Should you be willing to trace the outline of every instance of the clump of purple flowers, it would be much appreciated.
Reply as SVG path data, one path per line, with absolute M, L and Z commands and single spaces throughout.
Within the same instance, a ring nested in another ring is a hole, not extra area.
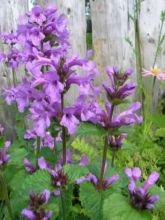
M 29 195 L 29 206 L 26 208 L 22 210 L 22 215 L 28 220 L 50 220 L 52 214 L 51 211 L 45 211 L 44 206 L 47 204 L 50 197 L 50 192 L 48 190 L 44 190 L 41 194 L 39 194 L 31 192 Z
M 130 196 L 130 201 L 132 205 L 136 208 L 141 210 L 146 209 L 152 209 L 154 208 L 154 204 L 159 200 L 159 196 L 157 195 L 151 195 L 148 191 L 151 186 L 155 184 L 155 183 L 159 178 L 159 173 L 155 172 L 152 172 L 142 187 L 140 187 L 136 186 L 136 182 L 141 178 L 141 172 L 140 168 L 136 167 L 132 169 L 131 168 L 127 168 L 125 169 L 125 173 L 129 178 L 129 183 L 128 187 Z
M 88 116 L 86 116 L 81 112 L 86 110 L 82 108 L 80 101 L 81 100 L 95 90 L 92 82 L 98 72 L 93 62 L 88 60 L 89 56 L 89 52 L 86 58 L 82 59 L 74 55 L 73 56 L 69 55 L 69 50 L 70 46 L 68 42 L 69 34 L 67 28 L 67 21 L 64 15 L 58 15 L 56 7 L 48 6 L 44 9 L 39 6 L 35 6 L 25 17 L 18 27 L 16 33 L 2 34 L 1 39 L 7 44 L 12 45 L 11 50 L 8 54 L 1 54 L 1 61 L 5 61 L 9 67 L 10 67 L 15 71 L 20 65 L 24 65 L 26 72 L 26 76 L 23 81 L 23 82 L 9 89 L 4 89 L 4 94 L 6 97 L 6 101 L 9 105 L 16 101 L 19 112 L 23 112 L 27 107 L 29 111 L 28 117 L 33 123 L 33 128 L 26 133 L 25 138 L 35 138 L 40 137 L 40 142 L 41 144 L 48 140 L 49 144 L 53 149 L 51 133 L 47 139 L 47 130 L 54 121 L 61 129 L 56 133 L 62 135 L 63 153 L 63 162 L 66 163 L 66 136 L 74 134 L 81 120 L 85 120 Z M 66 105 L 66 95 L 70 88 L 74 84 L 81 88 L 78 100 L 72 105 Z M 75 68 L 76 67 L 81 67 L 84 73 L 84 76 L 79 76 Z M 54 135 L 57 131 L 52 131 Z

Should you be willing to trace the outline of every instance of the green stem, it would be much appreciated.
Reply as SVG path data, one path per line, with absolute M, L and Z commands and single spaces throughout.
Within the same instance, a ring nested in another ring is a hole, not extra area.
M 63 154 L 63 164 L 67 163 L 66 162 L 66 129 L 63 125 L 62 127 L 62 144 L 63 150 L 62 148 Z M 61 110 L 63 114 L 64 112 L 64 95 L 62 92 L 61 97 Z
M 137 0 L 136 1 L 136 5 L 134 19 L 135 36 L 135 49 L 136 63 L 137 79 L 141 94 L 140 93 L 140 97 L 142 105 L 143 119 L 145 115 L 145 106 L 144 108 L 145 102 L 145 97 L 143 81 L 142 74 L 142 64 L 141 47 L 140 34 L 139 21 L 139 17 L 140 5 L 142 3 Z
M 158 42 L 155 54 L 154 59 L 153 66 L 152 67 L 154 68 L 158 57 L 160 46 L 161 39 L 162 33 L 163 28 L 164 20 L 162 20 L 160 29 L 158 38 Z M 156 76 L 154 76 L 154 78 L 152 88 L 152 95 L 154 95 L 154 88 L 156 81 Z
M 40 152 L 40 147 L 41 141 L 40 137 L 37 136 L 37 140 L 35 141 L 37 141 L 36 152 L 36 165 L 38 168 L 38 160 Z
M 7 207 L 10 217 L 11 220 L 14 220 L 14 217 L 10 202 L 8 194 L 7 184 L 6 183 L 5 178 L 1 170 L 0 172 L 0 187 L 1 187 L 0 191 L 2 195 L 1 194 L 2 198 L 1 199 L 5 200 L 5 203 Z
M 13 83 L 14 87 L 16 87 L 17 83 L 15 70 L 12 68 Z
M 63 191 L 61 187 L 60 192 L 61 201 L 62 211 L 62 216 L 63 220 L 66 220 L 65 205 L 65 202 L 63 196 Z
M 103 178 L 105 170 L 106 160 L 107 155 L 108 143 L 108 135 L 106 135 L 104 142 L 103 154 L 102 159 L 101 172 L 99 182 L 99 189 L 102 190 L 103 186 Z M 114 110 L 114 104 L 112 104 L 110 113 L 109 117 L 109 121 L 111 122 Z
M 108 138 L 106 135 L 104 142 L 103 154 L 102 159 L 101 172 L 99 182 L 99 189 L 102 189 L 103 185 L 103 178 L 105 169 L 106 161 L 107 152 L 108 144 Z
M 111 166 L 113 169 L 115 160 L 116 153 L 115 149 L 114 151 L 113 149 L 112 154 Z

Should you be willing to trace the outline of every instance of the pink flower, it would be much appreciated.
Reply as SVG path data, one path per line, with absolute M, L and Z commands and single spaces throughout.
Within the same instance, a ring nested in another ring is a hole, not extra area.
M 160 69 L 155 66 L 155 67 L 150 69 L 150 70 L 143 69 L 143 73 L 142 71 L 144 77 L 147 76 L 154 76 L 159 80 L 165 80 L 165 72 L 164 72 Z

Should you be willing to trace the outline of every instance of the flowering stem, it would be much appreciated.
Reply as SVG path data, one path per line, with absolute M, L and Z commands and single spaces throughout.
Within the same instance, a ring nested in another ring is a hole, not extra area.
M 104 173 L 106 162 L 107 151 L 108 145 L 108 138 L 106 135 L 104 142 L 103 157 L 102 158 L 101 173 L 99 183 L 99 188 L 102 189 L 103 185 L 103 179 Z
M 3 197 L 1 198 L 0 199 L 4 200 L 2 199 L 4 199 L 9 213 L 10 217 L 11 220 L 14 220 L 14 218 L 10 202 L 8 194 L 7 184 L 6 184 L 4 176 L 2 172 L 0 170 L 0 189 L 1 187 L 0 192 L 0 197 Z
M 36 166 L 38 166 L 38 160 L 40 151 L 40 147 L 41 141 L 40 137 L 37 137 L 37 141 L 36 152 Z
M 104 142 L 103 156 L 102 159 L 101 172 L 99 182 L 99 186 L 101 190 L 103 186 L 103 178 L 105 169 L 106 161 L 107 154 L 108 144 L 108 136 L 106 135 Z M 109 121 L 111 122 L 113 114 L 114 108 L 114 104 L 112 104 L 110 113 L 109 117 Z
M 142 105 L 143 119 L 145 116 L 145 109 L 144 107 L 145 103 L 145 99 L 144 86 L 141 71 L 142 73 L 142 64 L 141 47 L 140 37 L 139 22 L 139 15 L 141 3 L 139 0 L 136 0 L 135 3 L 134 20 L 135 37 L 135 51 L 136 63 L 137 79 L 140 91 L 140 97 Z
M 116 152 L 114 149 L 112 152 L 112 155 L 111 166 L 113 169 L 114 165 L 114 164 Z
M 62 211 L 62 216 L 63 220 L 66 220 L 65 205 L 65 202 L 63 196 L 63 191 L 61 187 L 60 192 L 61 201 Z
M 63 125 L 62 127 L 62 139 L 63 153 L 63 164 L 67 163 L 66 162 L 66 129 Z M 63 115 L 64 112 L 64 95 L 62 92 L 61 97 L 61 109 Z
M 16 87 L 17 83 L 15 71 L 12 67 L 12 70 L 13 82 L 14 87 Z

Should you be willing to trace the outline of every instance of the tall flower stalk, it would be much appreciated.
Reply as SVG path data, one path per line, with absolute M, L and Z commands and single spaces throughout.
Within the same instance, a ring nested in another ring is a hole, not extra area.
M 142 104 L 142 108 L 143 118 L 145 117 L 145 96 L 143 80 L 142 73 L 142 64 L 141 47 L 140 33 L 139 20 L 139 16 L 141 5 L 142 0 L 135 0 L 134 11 L 134 15 L 133 22 L 134 20 L 135 37 L 135 51 L 136 65 L 137 81 L 139 86 L 140 96 L 140 100 Z

